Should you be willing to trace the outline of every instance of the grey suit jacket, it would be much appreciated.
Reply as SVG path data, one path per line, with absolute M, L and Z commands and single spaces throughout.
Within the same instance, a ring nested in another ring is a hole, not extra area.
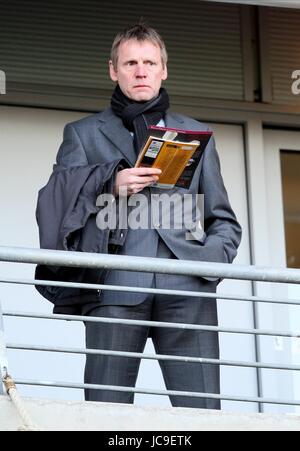
M 241 228 L 230 205 L 221 174 L 219 158 L 215 146 L 214 138 L 211 139 L 196 170 L 189 190 L 178 188 L 166 191 L 171 195 L 175 193 L 188 194 L 204 194 L 204 235 L 196 241 L 186 241 L 186 229 L 161 229 L 158 224 L 157 231 L 166 244 L 179 259 L 231 263 L 235 257 L 241 238 Z M 132 136 L 124 126 L 120 118 L 109 108 L 103 112 L 88 117 L 67 125 L 64 131 L 64 139 L 57 156 L 57 166 L 53 169 L 92 164 L 105 164 L 122 158 L 128 163 L 128 167 L 133 167 L 136 159 Z M 207 125 L 185 116 L 173 113 L 167 113 L 165 120 L 167 127 L 191 130 L 208 130 Z M 111 242 L 122 246 L 126 239 L 126 230 L 117 229 L 112 233 Z M 150 188 L 149 191 L 156 194 L 167 190 L 160 190 L 156 188 Z

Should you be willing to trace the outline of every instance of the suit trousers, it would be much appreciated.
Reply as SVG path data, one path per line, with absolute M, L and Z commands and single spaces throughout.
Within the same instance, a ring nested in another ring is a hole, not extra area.
M 151 337 L 157 354 L 215 359 L 219 359 L 219 347 L 218 336 L 216 332 L 131 325 L 100 323 L 86 323 L 86 348 L 143 353 L 148 337 Z M 180 296 L 154 295 L 145 295 L 145 300 L 137 305 L 121 305 L 122 293 L 116 293 L 116 305 L 100 305 L 89 312 L 89 316 L 181 323 L 216 326 L 218 324 L 216 303 L 214 299 Z M 167 360 L 159 360 L 160 366 L 167 390 L 220 394 L 220 389 L 219 365 L 215 365 Z M 135 387 L 140 364 L 140 358 L 88 355 L 85 370 L 85 383 L 127 387 Z M 172 288 L 172 289 L 211 292 L 216 292 L 216 283 L 190 276 L 180 276 L 161 274 L 156 274 L 153 278 L 152 287 L 161 289 Z M 134 400 L 134 393 L 108 390 L 98 390 L 86 389 L 85 394 L 86 401 L 94 401 L 124 403 L 132 404 Z M 171 395 L 170 400 L 173 407 L 185 407 L 214 409 L 219 410 L 220 404 L 219 400 L 189 396 Z M 157 256 L 161 258 L 176 258 L 160 239 Z M 118 304 L 118 295 L 120 300 Z

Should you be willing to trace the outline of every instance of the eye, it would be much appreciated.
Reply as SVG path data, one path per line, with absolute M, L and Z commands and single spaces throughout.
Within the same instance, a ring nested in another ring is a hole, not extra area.
M 130 67 L 135 65 L 136 63 L 136 61 L 132 60 L 127 62 L 126 61 L 126 66 L 129 66 Z

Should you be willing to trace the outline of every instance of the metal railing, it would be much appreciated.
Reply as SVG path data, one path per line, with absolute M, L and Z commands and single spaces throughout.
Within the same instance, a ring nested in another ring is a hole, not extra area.
M 101 269 L 101 268 L 161 273 L 179 275 L 188 275 L 252 281 L 300 284 L 300 270 L 235 265 L 189 261 L 180 261 L 164 259 L 95 254 L 18 248 L 0 247 L 0 262 L 20 263 Z M 147 321 L 62 315 L 50 315 L 5 310 L 2 315 L 9 317 L 55 320 L 70 320 L 76 322 L 113 323 L 157 327 L 165 327 L 177 329 L 185 329 L 244 335 L 295 338 L 300 338 L 300 333 L 283 330 L 248 329 Z M 253 368 L 258 370 L 267 369 L 286 371 L 300 371 L 300 365 L 283 365 L 260 362 L 243 362 L 202 358 L 114 351 L 41 346 L 34 344 L 29 346 L 18 343 L 7 343 L 6 349 L 51 352 L 84 355 L 107 355 L 154 360 L 166 360 L 190 362 L 223 366 Z M 126 287 L 77 283 L 5 278 L 0 276 L 0 283 L 28 285 L 41 285 L 80 288 L 99 290 L 138 292 L 169 295 L 181 295 L 189 297 L 203 297 L 228 301 L 232 301 L 274 304 L 300 305 L 300 300 L 294 299 L 275 299 L 266 297 L 229 295 L 181 290 L 167 290 L 148 288 Z M 300 406 L 300 400 L 257 397 L 232 396 L 190 392 L 126 387 L 68 383 L 56 381 L 42 381 L 26 379 L 14 379 L 17 384 L 33 386 L 56 387 L 82 389 L 86 388 L 159 395 L 175 395 L 232 401 L 238 401 L 254 403 L 282 405 Z M 0 367 L 4 372 L 7 368 L 7 364 L 5 352 L 0 353 Z M 2 352 L 5 347 L 2 339 Z M 0 312 L 0 327 L 1 325 L 1 310 Z

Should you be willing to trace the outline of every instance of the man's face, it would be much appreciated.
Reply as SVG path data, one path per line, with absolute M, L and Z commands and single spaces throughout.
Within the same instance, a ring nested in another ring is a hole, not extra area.
M 121 42 L 118 51 L 118 58 L 117 67 L 114 68 L 112 62 L 109 63 L 111 79 L 119 84 L 120 88 L 125 95 L 132 100 L 140 102 L 144 101 L 148 101 L 157 96 L 163 80 L 167 79 L 167 68 L 163 67 L 160 48 L 149 41 L 138 41 L 134 39 Z

